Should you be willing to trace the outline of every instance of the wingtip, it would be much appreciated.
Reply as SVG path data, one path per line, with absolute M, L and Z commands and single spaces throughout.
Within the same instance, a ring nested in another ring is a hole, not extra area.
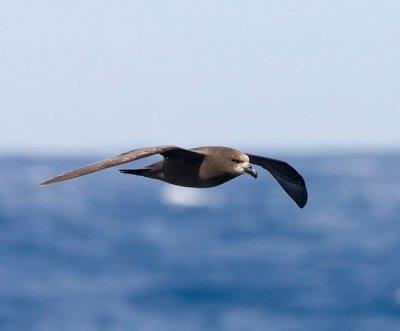
M 44 186 L 52 183 L 52 181 L 51 180 L 47 180 L 45 181 L 40 183 L 39 186 Z
M 65 180 L 61 178 L 58 178 L 61 176 L 57 176 L 57 177 L 52 178 L 44 181 L 39 184 L 39 186 L 43 186 L 54 183 L 59 182 Z
M 306 199 L 305 201 L 301 201 L 297 202 L 296 203 L 300 209 L 302 209 L 306 206 L 307 202 Z
M 308 200 L 308 193 L 305 186 L 303 188 L 300 193 L 296 195 L 293 199 L 295 201 L 299 208 L 303 209 L 306 205 Z

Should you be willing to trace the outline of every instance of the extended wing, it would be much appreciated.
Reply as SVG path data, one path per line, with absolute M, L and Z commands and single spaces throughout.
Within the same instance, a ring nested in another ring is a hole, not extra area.
M 131 151 L 127 152 L 111 158 L 94 163 L 78 168 L 45 181 L 39 185 L 44 185 L 62 181 L 85 175 L 91 173 L 107 168 L 126 163 L 147 157 L 157 154 L 161 154 L 165 157 L 177 155 L 182 154 L 188 155 L 189 154 L 198 155 L 198 153 L 193 152 L 174 146 L 170 145 L 161 146 L 135 149 Z
M 255 155 L 247 154 L 249 158 L 251 163 L 258 165 L 269 171 L 272 175 L 278 182 L 286 192 L 296 203 L 301 209 L 306 205 L 308 197 L 306 186 L 303 177 L 291 166 L 287 163 L 283 161 Z

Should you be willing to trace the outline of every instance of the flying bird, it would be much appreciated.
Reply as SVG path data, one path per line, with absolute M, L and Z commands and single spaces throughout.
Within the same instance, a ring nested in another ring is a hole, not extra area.
M 270 172 L 289 196 L 294 200 L 299 207 L 303 208 L 306 204 L 308 196 L 304 179 L 294 168 L 284 161 L 242 152 L 238 150 L 226 147 L 213 146 L 199 147 L 191 149 L 185 149 L 170 145 L 135 149 L 117 156 L 78 168 L 45 181 L 39 185 L 44 185 L 63 181 L 98 171 L 107 168 L 144 158 L 157 154 L 163 156 L 163 160 L 138 169 L 121 169 L 122 173 L 142 176 L 160 180 L 175 185 L 187 187 L 204 188 L 217 186 L 243 174 L 248 174 L 257 179 L 257 173 L 251 164 L 258 165 Z

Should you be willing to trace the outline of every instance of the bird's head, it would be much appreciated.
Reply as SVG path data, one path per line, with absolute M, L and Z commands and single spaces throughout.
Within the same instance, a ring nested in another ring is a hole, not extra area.
M 249 158 L 245 153 L 237 151 L 238 152 L 233 153 L 231 157 L 231 161 L 233 164 L 236 173 L 239 175 L 246 173 L 250 175 L 256 179 L 257 178 L 257 174 L 256 170 L 254 170 L 252 166 L 249 162 Z

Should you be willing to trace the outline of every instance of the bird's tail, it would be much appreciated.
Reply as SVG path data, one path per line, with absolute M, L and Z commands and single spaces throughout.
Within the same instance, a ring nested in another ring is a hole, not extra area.
M 163 161 L 152 164 L 151 164 L 142 168 L 134 169 L 123 169 L 119 170 L 120 172 L 125 174 L 129 174 L 147 177 L 155 179 L 163 179 L 162 162 Z
M 147 168 L 141 168 L 137 169 L 122 169 L 118 170 L 122 173 L 127 174 L 129 174 L 143 176 L 148 177 L 152 172 L 152 170 Z

